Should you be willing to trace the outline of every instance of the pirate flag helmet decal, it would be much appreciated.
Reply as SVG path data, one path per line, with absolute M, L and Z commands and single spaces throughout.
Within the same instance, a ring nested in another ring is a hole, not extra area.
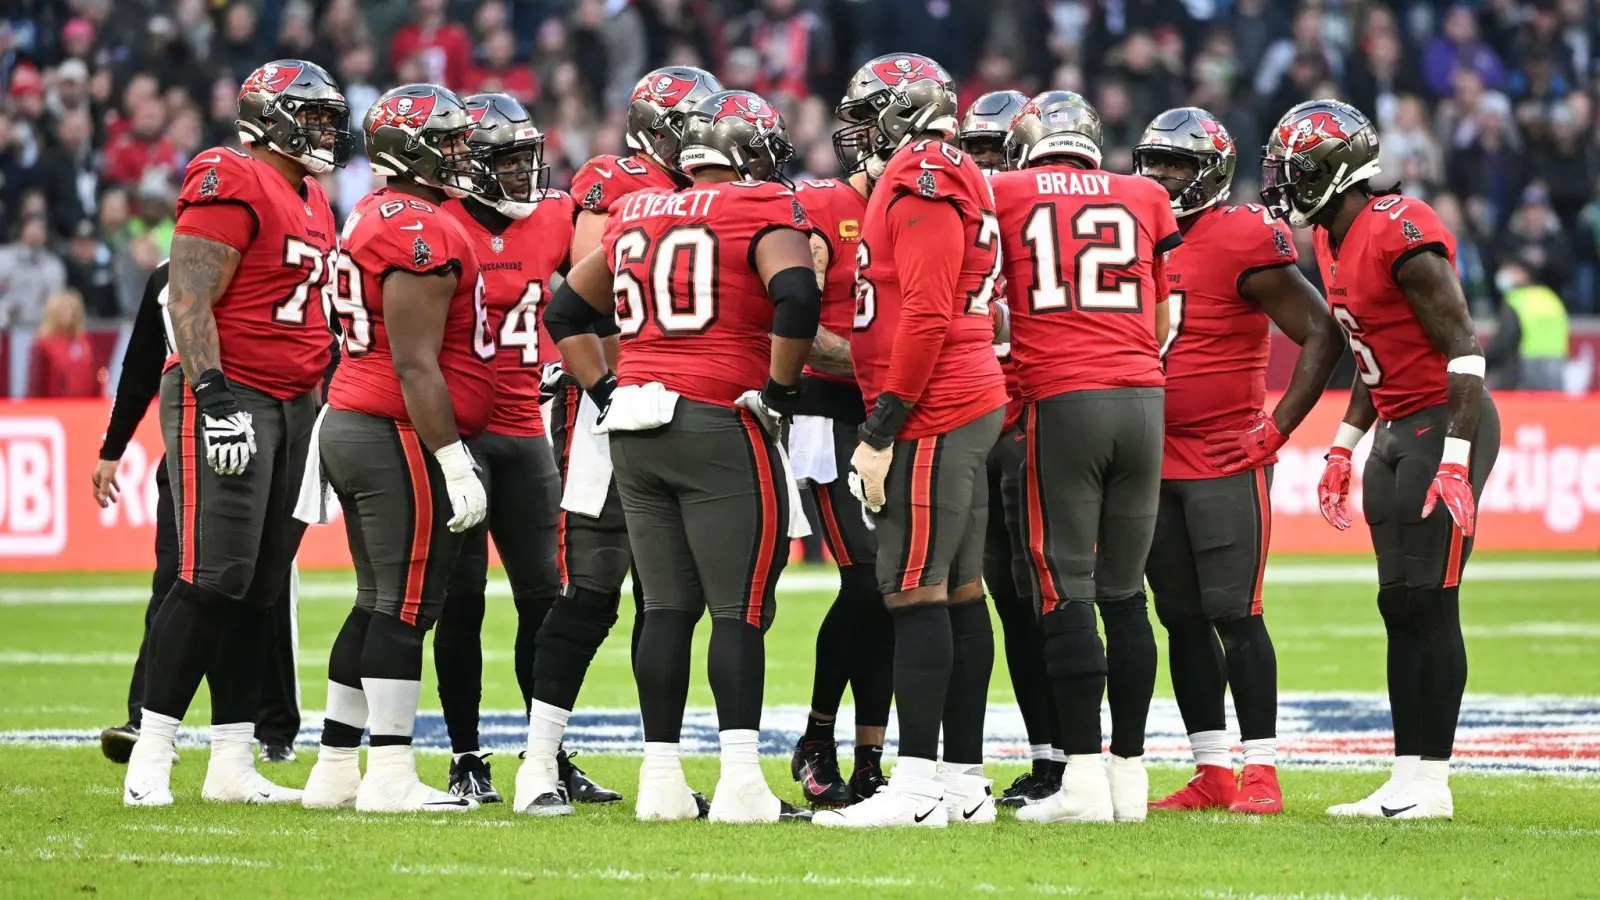
M 761 97 L 749 91 L 720 91 L 703 99 L 687 114 L 678 165 L 683 172 L 690 173 L 703 166 L 723 166 L 735 169 L 743 179 L 762 181 L 782 178 L 780 167 L 793 156 L 793 147 L 788 137 L 785 123 L 774 107 Z
M 670 66 L 653 70 L 640 79 L 630 96 L 625 137 L 628 147 L 653 159 L 671 171 L 677 171 L 676 162 L 681 145 L 687 112 L 708 96 L 723 89 L 721 83 L 707 71 L 689 66 Z
M 1379 174 L 1379 141 L 1375 126 L 1357 108 L 1335 99 L 1312 100 L 1295 106 L 1278 121 L 1263 152 L 1261 197 L 1269 209 L 1295 227 L 1308 227 L 1333 197 Z
M 242 82 L 237 102 L 236 125 L 241 143 L 259 145 L 298 162 L 313 174 L 324 174 L 344 165 L 354 152 L 353 138 L 349 131 L 349 108 L 339 86 L 322 67 L 304 60 L 282 59 L 262 65 Z
M 1150 122 L 1133 151 L 1134 168 L 1137 173 L 1156 181 L 1168 189 L 1174 214 L 1182 218 L 1201 211 L 1228 199 L 1236 167 L 1237 154 L 1233 140 L 1224 127 L 1206 110 L 1195 107 L 1182 107 L 1165 111 Z M 1148 167 L 1163 156 L 1181 158 L 1195 165 L 1196 173 L 1188 182 L 1155 176 Z
M 891 54 L 870 60 L 855 72 L 835 113 L 843 125 L 833 136 L 834 149 L 845 174 L 864 171 L 873 178 L 879 177 L 893 152 L 920 134 L 933 131 L 953 139 L 958 132 L 957 101 L 951 77 L 939 64 L 927 57 L 914 54 Z
M 405 178 L 444 189 L 451 197 L 484 196 L 486 170 L 466 139 L 475 124 L 465 104 L 451 91 L 433 84 L 407 84 L 392 89 L 381 96 L 367 111 L 363 128 L 368 155 L 374 171 L 382 176 Z

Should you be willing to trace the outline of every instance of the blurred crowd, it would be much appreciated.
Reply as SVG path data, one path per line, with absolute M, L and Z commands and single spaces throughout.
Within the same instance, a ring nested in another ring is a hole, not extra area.
M 1254 200 L 1260 145 L 1279 114 L 1298 101 L 1327 95 L 1352 101 L 1380 123 L 1385 171 L 1434 204 L 1460 240 L 1459 265 L 1476 314 L 1495 316 L 1501 294 L 1496 275 L 1512 262 L 1553 288 L 1574 314 L 1600 314 L 1599 109 L 1600 15 L 1587 0 L 751 0 L 12 0 L 0 4 L 0 325 L 37 326 L 56 294 L 76 295 L 91 320 L 131 317 L 147 274 L 164 256 L 170 241 L 176 185 L 189 158 L 211 145 L 235 143 L 234 104 L 240 78 L 269 58 L 302 57 L 324 65 L 344 85 L 355 122 L 384 88 L 405 81 L 436 81 L 463 93 L 499 89 L 529 102 L 548 138 L 557 187 L 593 154 L 620 151 L 622 113 L 633 82 L 651 67 L 672 63 L 709 67 L 729 86 L 756 89 L 783 108 L 798 150 L 793 175 L 833 174 L 831 111 L 855 65 L 874 54 L 902 50 L 929 54 L 958 77 L 963 105 L 985 90 L 1071 88 L 1089 95 L 1106 121 L 1107 168 L 1128 171 L 1131 147 L 1150 118 L 1170 105 L 1203 104 L 1232 130 L 1241 154 L 1234 201 Z M 372 183 L 360 158 L 326 180 L 337 209 L 347 212 Z

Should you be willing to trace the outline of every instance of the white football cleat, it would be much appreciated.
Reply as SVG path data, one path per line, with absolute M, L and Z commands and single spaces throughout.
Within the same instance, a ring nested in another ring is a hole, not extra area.
M 131 749 L 124 780 L 123 803 L 131 807 L 163 807 L 172 805 L 173 801 L 170 784 L 171 767 L 177 756 L 172 741 L 144 732 L 138 738 Z
M 966 775 L 940 770 L 938 780 L 944 786 L 946 817 L 951 824 L 966 825 L 992 824 L 997 818 L 996 807 L 991 788 L 992 782 L 981 775 Z
M 1390 778 L 1374 792 L 1358 801 L 1330 806 L 1327 810 L 1327 814 L 1340 817 L 1384 818 L 1383 805 L 1391 795 L 1402 791 L 1414 778 L 1419 760 L 1415 757 L 1396 758 Z
M 1142 822 L 1147 818 L 1149 801 L 1148 775 L 1141 757 L 1126 758 L 1110 755 L 1106 769 L 1111 789 L 1114 817 L 1116 822 Z
M 648 761 L 641 766 L 635 812 L 637 821 L 679 821 L 699 819 L 703 813 L 696 795 L 687 782 L 680 765 L 675 760 L 670 764 Z
M 354 808 L 359 812 L 464 812 L 475 810 L 480 806 L 476 801 L 432 788 L 422 783 L 416 773 L 413 750 L 408 744 L 369 748 L 367 771 L 358 788 Z
M 354 808 L 359 787 L 362 779 L 359 763 L 359 748 L 337 748 L 322 746 L 307 781 L 301 800 L 303 807 L 309 809 L 345 809 Z
M 279 786 L 251 768 L 241 770 L 230 766 L 220 768 L 214 765 L 209 767 L 202 790 L 202 799 L 209 802 L 261 805 L 291 803 L 302 802 L 303 790 Z
M 513 803 L 513 812 L 535 816 L 555 816 L 572 814 L 575 810 L 560 789 L 557 762 L 553 755 L 529 752 L 525 754 L 517 773 Z
M 826 827 L 861 828 L 908 827 L 945 828 L 950 823 L 943 788 L 938 780 L 911 777 L 897 772 L 890 779 L 888 785 L 867 799 L 843 809 L 818 811 L 813 818 L 813 823 Z
M 1044 801 L 1018 809 L 1017 817 L 1020 822 L 1055 823 L 1111 822 L 1115 820 L 1115 811 L 1110 781 L 1106 769 L 1098 755 L 1070 756 L 1063 777 L 1061 789 Z
M 1414 779 L 1406 785 L 1390 793 L 1379 805 L 1379 817 L 1394 820 L 1453 819 L 1453 796 L 1446 782 Z
M 812 812 L 789 805 L 776 796 L 762 778 L 757 777 L 719 779 L 710 804 L 709 821 L 725 823 L 772 823 L 782 821 L 803 821 L 812 819 Z

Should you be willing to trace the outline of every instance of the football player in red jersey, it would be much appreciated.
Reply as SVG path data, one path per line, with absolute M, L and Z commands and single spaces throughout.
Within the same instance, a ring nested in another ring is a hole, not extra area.
M 1342 336 L 1316 291 L 1299 272 L 1290 230 L 1260 205 L 1226 206 L 1237 160 L 1233 140 L 1214 116 L 1197 107 L 1165 110 L 1151 122 L 1134 151 L 1135 170 L 1165 187 L 1185 240 L 1164 261 L 1171 327 L 1165 346 L 1165 447 L 1155 537 L 1146 567 L 1158 616 L 1167 632 L 1172 683 L 1197 765 L 1192 783 L 1150 806 L 1155 809 L 1231 809 L 1240 813 L 1269 814 L 1283 811 L 1275 764 L 1277 692 L 1275 651 L 1262 614 L 1262 586 L 1271 528 L 1270 486 L 1275 452 L 1320 397 L 1342 349 Z M 1275 325 L 1303 347 L 1288 389 L 1271 414 L 1263 411 L 1271 325 Z M 1244 755 L 1243 775 L 1236 782 L 1230 756 L 1232 740 L 1225 731 L 1225 696 L 1231 687 Z
M 313 175 L 332 171 L 349 157 L 348 108 L 337 85 L 322 68 L 301 60 L 278 60 L 255 71 L 240 87 L 237 122 L 245 149 L 212 148 L 190 160 L 179 199 L 165 302 L 170 342 L 176 350 L 160 387 L 160 413 L 180 539 L 180 573 L 150 628 L 141 738 L 133 749 L 125 778 L 124 801 L 129 806 L 170 806 L 170 771 L 175 733 L 204 677 L 211 684 L 212 750 L 202 796 L 211 801 L 257 803 L 294 802 L 300 793 L 277 786 L 255 772 L 252 755 L 270 606 L 277 600 L 305 528 L 293 515 L 297 485 L 306 464 L 319 387 L 330 358 L 329 334 L 321 299 L 338 241 L 332 209 Z
M 1017 812 L 1025 821 L 1140 821 L 1146 814 L 1147 781 L 1142 761 L 1145 724 L 1155 680 L 1156 652 L 1142 580 L 1155 522 L 1160 473 L 1163 397 L 1159 347 L 1166 330 L 1163 255 L 1183 241 L 1164 190 L 1147 179 L 1100 171 L 1102 129 L 1098 114 L 1079 94 L 1055 90 L 1034 97 L 1013 120 L 1005 144 L 1010 171 L 992 179 L 1007 267 L 1012 345 L 1024 407 L 1023 522 L 1033 587 L 1038 590 L 1046 660 L 1066 762 L 1060 791 Z M 1100 702 L 1108 691 L 1113 722 L 1109 766 L 1101 762 Z M 1107 647 L 1096 632 L 1095 608 L 1104 622 Z
M 899 726 L 899 759 L 888 785 L 860 804 L 817 815 L 816 823 L 841 828 L 992 823 L 996 811 L 982 768 L 983 720 L 993 659 L 993 637 L 980 576 L 988 500 L 984 458 L 998 437 L 1006 401 L 1004 379 L 992 349 L 993 330 L 989 305 L 1001 264 L 990 190 L 974 160 L 954 145 L 958 112 L 949 76 L 935 61 L 910 53 L 872 59 L 855 72 L 836 114 L 846 124 L 833 137 L 845 172 L 864 171 L 874 179 L 857 250 L 856 310 L 850 352 L 869 412 L 851 460 L 851 486 L 871 514 L 878 538 L 877 581 L 893 619 L 895 645 L 893 675 Z M 936 763 L 942 723 L 945 766 Z
M 1279 120 L 1265 149 L 1261 193 L 1268 206 L 1296 227 L 1313 226 L 1316 253 L 1335 319 L 1345 332 L 1360 373 L 1318 489 L 1323 515 L 1338 529 L 1351 525 L 1348 501 L 1353 449 L 1376 420 L 1378 426 L 1364 470 L 1363 505 L 1378 564 L 1378 606 L 1388 637 L 1388 685 L 1395 736 L 1395 765 L 1390 780 L 1362 801 L 1330 807 L 1329 814 L 1398 819 L 1449 818 L 1454 814 L 1447 770 L 1468 669 L 1459 613 L 1459 584 L 1472 544 L 1476 503 L 1499 452 L 1500 427 L 1497 411 L 1483 384 L 1484 360 L 1454 267 L 1455 241 L 1426 202 L 1394 192 L 1376 192 L 1368 181 L 1379 172 L 1378 134 L 1368 117 L 1339 100 L 1316 100 L 1297 105 Z
M 695 67 L 671 66 L 650 71 L 636 85 L 629 101 L 625 139 L 632 156 L 599 156 L 585 164 L 575 175 L 570 190 L 579 208 L 572 239 L 571 260 L 581 260 L 598 247 L 614 203 L 640 189 L 673 189 L 689 182 L 676 165 L 687 111 L 722 86 L 711 74 Z M 562 509 L 558 518 L 558 565 L 565 593 L 585 608 L 615 607 L 632 561 L 621 503 L 613 486 L 597 517 Z M 582 411 L 586 419 L 596 411 L 582 409 L 582 393 L 574 379 L 562 376 L 558 365 L 547 370 L 546 383 L 553 386 L 550 429 L 564 483 L 570 468 L 573 432 Z M 595 324 L 612 367 L 616 368 L 619 343 L 615 323 L 603 320 Z M 642 621 L 642 595 L 636 575 L 633 588 L 635 614 L 630 651 L 636 654 Z
M 822 290 L 822 318 L 801 382 L 801 394 L 788 439 L 797 477 L 807 481 L 822 525 L 822 536 L 839 569 L 841 588 L 819 627 L 810 713 L 792 758 L 791 772 L 809 803 L 818 806 L 838 806 L 868 798 L 885 783 L 880 762 L 892 696 L 893 627 L 878 588 L 875 567 L 877 543 L 850 488 L 844 463 L 857 445 L 857 429 L 866 416 L 848 345 L 855 311 L 854 288 L 856 258 L 867 201 L 868 176 L 862 171 L 841 179 L 805 180 L 795 184 L 795 194 L 812 222 L 811 247 Z M 855 763 L 848 782 L 840 772 L 833 726 L 846 685 L 854 695 Z
M 478 808 L 477 801 L 430 788 L 418 780 L 411 743 L 421 684 L 424 636 L 437 618 L 466 532 L 485 518 L 487 495 L 465 442 L 486 430 L 495 404 L 495 349 L 474 242 L 456 218 L 440 208 L 446 197 L 483 192 L 482 163 L 466 141 L 474 122 L 459 97 L 437 85 L 411 84 L 389 90 L 370 107 L 365 117 L 366 151 L 375 172 L 389 182 L 360 201 L 344 225 L 334 306 L 343 326 L 345 356 L 333 379 L 320 429 L 322 470 L 341 501 L 357 576 L 357 598 L 330 651 L 328 697 L 321 749 L 303 799 L 308 808 L 350 807 L 369 812 L 460 811 Z M 367 771 L 361 777 L 357 757 L 363 729 L 371 732 Z
M 1009 340 L 994 346 L 1007 380 L 1008 401 L 1002 434 L 990 452 L 987 463 L 991 507 L 984 548 L 984 579 L 1003 627 L 1006 662 L 1030 746 L 1031 770 L 1018 777 L 997 802 L 1002 806 L 1019 807 L 1044 800 L 1058 790 L 1066 758 L 1059 744 L 1054 706 L 1044 665 L 1043 638 L 1031 585 L 1021 524 L 1025 509 L 1020 487 L 1020 468 L 1024 460 L 1023 436 L 1018 427 L 1022 404 Z M 997 91 L 977 97 L 962 118 L 960 144 L 988 176 L 1006 170 L 1004 142 L 1010 123 L 1030 98 L 1018 91 Z M 1006 309 L 998 301 L 993 308 Z
M 546 313 L 546 327 L 561 349 L 566 365 L 602 411 L 598 429 L 606 433 L 646 596 L 645 624 L 635 663 L 646 742 L 635 814 L 641 819 L 693 819 L 702 813 L 679 763 L 679 745 L 695 623 L 708 608 L 712 619 L 708 672 L 718 711 L 722 771 L 708 812 L 712 821 L 767 822 L 810 817 L 774 796 L 759 768 L 759 728 L 765 669 L 764 633 L 773 620 L 776 581 L 785 561 L 792 508 L 776 433 L 778 420 L 794 411 L 801 372 L 820 317 L 820 298 L 807 241 L 811 223 L 791 191 L 769 181 L 792 152 L 778 113 L 755 93 L 728 90 L 707 96 L 687 117 L 679 162 L 695 181 L 689 189 L 637 192 L 617 207 L 598 251 L 576 264 Z M 597 320 L 615 314 L 627 345 L 613 374 L 596 336 L 585 332 Z M 547 758 L 560 738 L 564 720 L 529 740 L 543 745 Z M 553 765 L 545 766 L 547 803 L 558 804 Z

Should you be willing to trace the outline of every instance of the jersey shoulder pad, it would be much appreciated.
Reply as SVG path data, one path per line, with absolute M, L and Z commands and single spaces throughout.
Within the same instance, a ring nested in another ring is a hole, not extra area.
M 247 154 L 231 148 L 215 147 L 194 157 L 187 165 L 179 196 L 179 210 L 188 205 L 211 202 L 234 202 L 248 205 L 265 202 L 263 186 L 260 181 L 259 162 Z
M 929 199 L 946 199 L 971 202 L 980 207 L 986 206 L 985 198 L 975 195 L 974 185 L 982 182 L 982 175 L 969 155 L 947 142 L 929 139 L 914 142 L 892 158 L 882 179 L 892 191 Z
M 607 213 L 616 201 L 627 194 L 649 187 L 668 187 L 670 179 L 663 173 L 654 177 L 659 170 L 637 158 L 603 155 L 592 159 L 583 165 L 574 176 L 571 186 L 571 195 L 583 210 L 599 213 Z
M 364 201 L 352 215 L 353 222 L 347 222 L 346 239 L 355 262 L 365 271 L 377 275 L 395 269 L 420 274 L 432 274 L 450 268 L 461 268 L 461 254 L 469 252 L 461 225 L 438 207 L 415 198 L 390 194 L 380 202 Z
M 1366 230 L 1366 238 L 1371 243 L 1375 256 L 1389 267 L 1392 275 L 1397 273 L 1393 269 L 1416 253 L 1425 249 L 1442 247 L 1447 258 L 1453 261 L 1456 247 L 1455 239 L 1444 226 L 1435 211 L 1426 202 L 1403 195 L 1391 195 L 1376 199 L 1366 210 L 1371 219 Z
M 1298 256 L 1291 233 L 1286 223 L 1276 218 L 1269 210 L 1257 204 L 1222 207 L 1216 214 L 1221 246 L 1247 269 L 1298 262 Z

